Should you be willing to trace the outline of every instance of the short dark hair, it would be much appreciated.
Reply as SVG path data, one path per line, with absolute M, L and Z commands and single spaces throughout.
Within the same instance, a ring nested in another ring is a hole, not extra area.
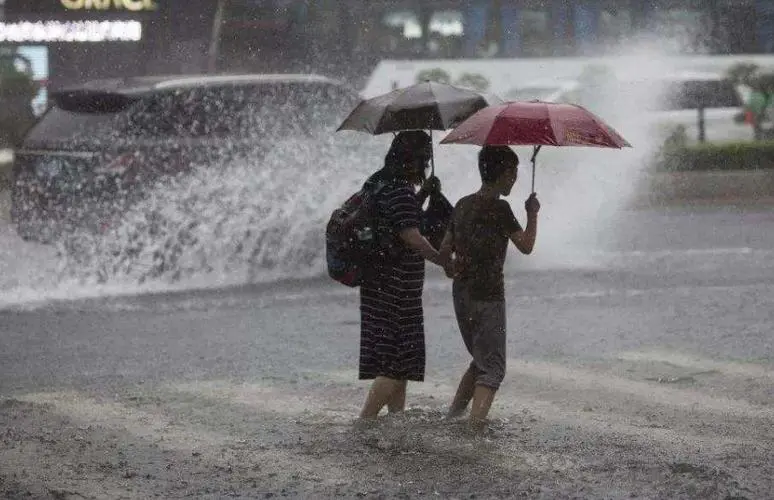
M 512 149 L 506 146 L 484 146 L 480 151 L 478 157 L 479 170 L 482 182 L 487 183 L 492 183 L 497 181 L 497 179 L 511 168 L 516 168 L 519 163 L 518 157 Z

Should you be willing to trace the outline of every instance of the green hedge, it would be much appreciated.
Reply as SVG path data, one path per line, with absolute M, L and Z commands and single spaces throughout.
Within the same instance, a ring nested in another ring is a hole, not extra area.
M 705 171 L 728 170 L 751 170 L 774 169 L 774 141 L 752 141 L 737 143 L 708 143 L 690 146 L 668 148 L 661 152 L 656 161 L 656 168 L 660 171 Z

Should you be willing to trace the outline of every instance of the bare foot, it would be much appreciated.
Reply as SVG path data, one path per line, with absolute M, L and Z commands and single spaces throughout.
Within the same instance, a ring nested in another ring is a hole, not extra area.
M 450 408 L 445 417 L 446 420 L 456 420 L 461 418 L 465 415 L 466 411 L 466 409 L 464 409 Z
M 378 419 L 375 417 L 359 417 L 354 420 L 352 426 L 353 430 L 360 431 L 364 431 L 372 429 L 377 426 Z
M 491 437 L 494 431 L 490 426 L 489 420 L 485 419 L 479 419 L 471 417 L 468 422 L 468 432 L 474 437 Z

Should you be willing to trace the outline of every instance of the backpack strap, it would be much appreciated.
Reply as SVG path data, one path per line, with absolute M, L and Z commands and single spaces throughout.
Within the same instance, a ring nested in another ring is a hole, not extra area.
M 390 183 L 384 180 L 380 180 L 375 182 L 371 181 L 366 181 L 363 186 L 363 190 L 364 190 L 371 194 L 376 195 L 386 187 Z

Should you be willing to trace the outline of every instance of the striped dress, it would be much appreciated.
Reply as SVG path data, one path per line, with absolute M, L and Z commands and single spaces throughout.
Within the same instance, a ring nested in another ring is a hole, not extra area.
M 425 261 L 416 251 L 405 248 L 396 262 L 382 270 L 377 278 L 360 286 L 361 337 L 360 349 L 359 380 L 372 379 L 378 376 L 399 380 L 423 381 L 425 368 L 425 347 L 422 296 L 425 273 Z M 396 181 L 383 188 L 377 195 L 379 226 L 390 226 L 394 232 L 420 225 L 421 209 L 412 186 L 406 182 Z

